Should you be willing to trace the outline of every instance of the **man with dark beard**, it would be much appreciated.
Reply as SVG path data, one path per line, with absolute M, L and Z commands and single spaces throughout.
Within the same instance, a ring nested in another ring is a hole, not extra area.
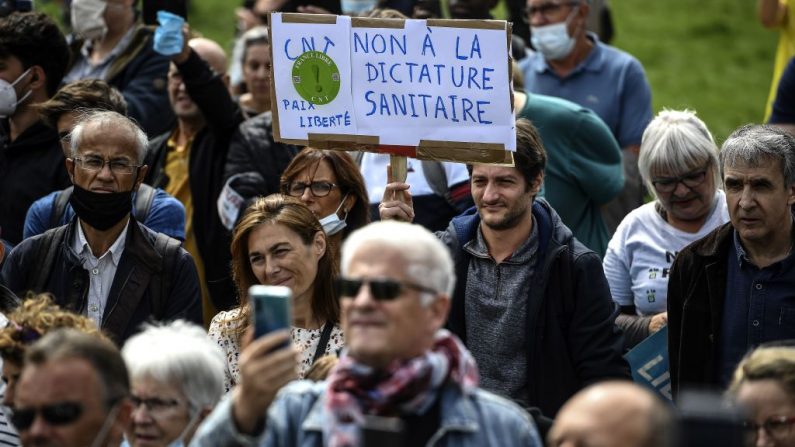
M 147 137 L 136 124 L 116 111 L 94 111 L 87 114 L 71 131 L 71 157 L 66 159 L 66 168 L 75 188 L 69 201 L 77 216 L 69 224 L 25 240 L 10 253 L 0 273 L 0 282 L 21 297 L 28 290 L 53 293 L 58 305 L 91 318 L 120 345 L 138 329 L 141 323 L 152 317 L 158 320 L 186 319 L 195 322 L 201 322 L 200 294 L 196 269 L 190 256 L 176 239 L 152 231 L 140 224 L 131 216 L 133 192 L 140 186 L 148 168 L 143 162 L 147 146 Z
M 546 154 L 535 127 L 528 120 L 520 119 L 516 122 L 517 144 L 513 167 L 478 165 L 471 166 L 471 191 L 476 206 L 452 220 L 447 230 L 437 233 L 451 251 L 456 264 L 456 285 L 447 326 L 465 342 L 480 367 L 482 388 L 512 399 L 526 407 L 538 407 L 545 416 L 554 416 L 565 401 L 583 387 L 600 380 L 629 377 L 629 369 L 621 355 L 622 337 L 614 325 L 616 315 L 599 257 L 575 239 L 546 200 L 536 197 L 543 183 Z M 409 220 L 413 214 L 407 183 L 389 183 L 380 206 L 381 219 Z

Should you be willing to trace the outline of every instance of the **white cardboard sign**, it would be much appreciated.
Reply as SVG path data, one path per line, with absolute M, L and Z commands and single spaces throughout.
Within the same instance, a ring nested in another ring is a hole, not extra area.
M 515 151 L 515 130 L 510 91 L 509 53 L 507 23 L 497 21 L 448 21 L 357 19 L 339 15 L 332 21 L 304 15 L 273 13 L 271 17 L 271 32 L 275 97 L 273 101 L 276 135 L 282 140 L 305 141 L 321 139 L 333 135 L 335 141 L 361 141 L 362 136 L 381 145 L 420 146 L 424 144 L 449 146 L 453 143 L 481 144 L 492 149 L 498 144 L 504 150 Z

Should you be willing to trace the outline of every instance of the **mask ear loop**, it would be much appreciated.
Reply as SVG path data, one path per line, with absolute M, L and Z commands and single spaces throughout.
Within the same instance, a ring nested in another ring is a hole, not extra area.
M 334 213 L 337 214 L 344 204 L 346 199 L 347 199 L 350 194 L 350 191 L 345 194 L 340 203 Z M 345 215 L 342 219 L 344 222 L 347 218 L 348 214 L 348 209 L 344 210 Z
M 117 402 L 110 411 L 103 424 L 92 442 L 91 447 L 100 447 L 104 443 L 111 428 L 118 414 L 120 407 L 120 402 Z
M 12 88 L 13 87 L 16 86 L 20 81 L 30 73 L 33 67 L 29 67 L 26 71 L 21 74 L 14 82 L 10 84 Z M 28 90 L 28 92 L 23 95 L 23 97 L 17 100 L 15 106 L 19 105 L 29 98 L 32 93 L 32 90 Z

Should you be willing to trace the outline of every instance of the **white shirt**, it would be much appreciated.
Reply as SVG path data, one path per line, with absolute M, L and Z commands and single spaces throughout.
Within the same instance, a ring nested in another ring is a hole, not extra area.
M 86 315 L 94 321 L 101 328 L 102 319 L 111 287 L 126 243 L 126 236 L 129 226 L 129 220 L 120 234 L 108 250 L 99 257 L 95 257 L 86 239 L 78 219 L 76 235 L 73 242 L 73 248 L 80 258 L 83 266 L 89 272 L 90 283 Z
M 387 154 L 364 153 L 361 162 L 361 169 L 371 204 L 377 204 L 381 202 L 387 181 L 387 166 L 391 157 Z M 425 177 L 420 159 L 407 158 L 407 176 L 406 183 L 411 185 L 410 192 L 413 197 L 434 194 Z M 469 175 L 465 163 L 442 162 L 446 174 L 448 186 L 452 186 L 469 180 Z
M 648 203 L 634 210 L 624 218 L 609 243 L 603 263 L 604 272 L 608 281 L 613 300 L 621 306 L 635 305 L 638 314 L 646 316 L 666 311 L 667 301 L 667 285 L 670 268 L 678 251 L 695 241 L 702 238 L 717 227 L 729 221 L 728 211 L 724 191 L 718 190 L 715 197 L 716 203 L 698 233 L 688 233 L 671 226 L 655 209 L 656 202 Z

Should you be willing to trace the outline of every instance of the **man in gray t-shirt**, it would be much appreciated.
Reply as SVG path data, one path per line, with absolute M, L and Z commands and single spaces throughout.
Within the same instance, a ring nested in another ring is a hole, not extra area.
M 451 251 L 456 264 L 456 286 L 447 326 L 466 343 L 479 365 L 483 387 L 512 399 L 527 407 L 538 407 L 545 416 L 554 416 L 565 401 L 583 387 L 600 380 L 630 377 L 628 367 L 621 355 L 623 339 L 614 324 L 616 313 L 598 255 L 577 241 L 549 204 L 536 196 L 543 182 L 546 155 L 536 130 L 529 121 L 517 120 L 517 148 L 514 154 L 515 167 L 473 165 L 471 175 L 471 191 L 476 206 L 452 220 L 447 230 L 437 233 Z M 389 183 L 379 210 L 382 219 L 411 219 L 413 212 L 405 183 Z

